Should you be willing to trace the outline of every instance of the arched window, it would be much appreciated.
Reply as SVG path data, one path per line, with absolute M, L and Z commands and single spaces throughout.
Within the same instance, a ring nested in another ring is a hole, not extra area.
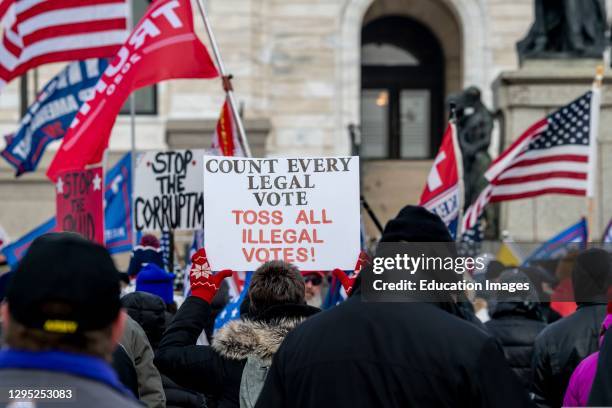
M 365 25 L 362 31 L 361 65 L 362 70 L 361 117 L 362 141 L 360 154 L 367 159 L 427 159 L 432 157 L 435 149 L 439 144 L 443 128 L 444 96 L 444 57 L 439 42 L 430 30 L 414 19 L 396 16 L 379 18 Z

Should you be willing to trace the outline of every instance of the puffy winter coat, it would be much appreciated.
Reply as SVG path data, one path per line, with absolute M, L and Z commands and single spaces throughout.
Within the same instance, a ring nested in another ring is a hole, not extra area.
M 532 377 L 531 365 L 534 343 L 537 336 L 545 327 L 545 323 L 541 319 L 536 305 L 514 302 L 499 302 L 496 306 L 490 320 L 484 324 L 491 334 L 498 339 L 503 349 L 505 357 L 513 371 L 528 391 Z
M 445 311 L 444 306 L 427 303 L 392 303 L 362 302 L 358 289 L 348 300 L 338 306 L 312 317 L 288 334 L 275 356 L 256 406 L 257 408 L 374 407 L 529 407 L 527 394 L 509 368 L 495 339 L 477 327 Z
M 597 350 L 598 346 L 598 340 L 601 324 L 606 315 L 606 303 L 581 303 L 574 313 L 549 325 L 536 338 L 532 363 L 533 375 L 532 390 L 537 407 L 560 407 L 572 373 L 582 360 Z
M 587 407 L 589 396 L 596 374 L 599 355 L 599 351 L 597 351 L 590 355 L 580 363 L 571 376 L 567 390 L 566 390 L 563 402 L 563 406 L 572 407 Z M 600 338 L 600 346 L 603 340 L 603 335 L 612 325 L 612 315 L 608 313 L 602 325 L 602 335 Z
M 130 317 L 136 321 L 144 330 L 153 349 L 156 350 L 160 341 L 167 324 L 171 318 L 170 314 L 166 310 L 166 305 L 160 297 L 146 292 L 141 292 L 137 291 L 128 294 L 121 298 L 121 302 L 123 306 L 127 311 Z
M 128 314 L 141 325 L 147 336 L 155 352 L 157 350 L 159 343 L 168 323 L 171 319 L 171 315 L 166 310 L 166 305 L 160 297 L 149 293 L 136 291 L 125 296 L 121 300 L 122 304 L 127 310 Z M 181 387 L 171 380 L 166 376 L 162 375 L 161 379 L 166 399 L 166 407 L 198 408 L 206 406 L 206 398 L 201 394 Z
M 269 309 L 264 315 L 258 316 L 258 320 L 243 319 L 230 322 L 215 334 L 212 346 L 197 346 L 196 342 L 211 312 L 210 304 L 192 295 L 185 301 L 164 334 L 158 349 L 155 362 L 163 374 L 168 376 L 179 385 L 201 392 L 216 399 L 219 408 L 239 407 L 239 397 L 243 371 L 248 355 L 258 355 L 270 359 L 290 330 L 318 310 L 309 306 L 287 305 Z

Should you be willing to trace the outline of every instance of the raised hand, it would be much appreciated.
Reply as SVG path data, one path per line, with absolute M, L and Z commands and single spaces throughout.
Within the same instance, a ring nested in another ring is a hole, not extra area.
M 190 272 L 190 277 L 191 295 L 210 303 L 220 287 L 223 280 L 234 273 L 230 270 L 223 270 L 213 275 L 210 265 L 207 259 L 206 253 L 204 248 L 200 248 L 191 258 L 192 264 Z

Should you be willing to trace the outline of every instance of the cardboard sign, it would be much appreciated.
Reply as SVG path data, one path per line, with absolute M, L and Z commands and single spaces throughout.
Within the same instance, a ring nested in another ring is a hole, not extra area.
M 60 173 L 56 182 L 56 218 L 58 230 L 76 232 L 88 239 L 104 245 L 104 221 L 103 194 L 104 180 L 102 166 L 85 170 Z
M 204 225 L 207 255 L 214 270 L 229 268 L 238 271 L 252 271 L 266 261 L 279 259 L 293 263 L 303 270 L 331 270 L 335 268 L 350 270 L 354 268 L 360 249 L 359 157 L 289 158 L 252 159 L 204 156 L 205 220 Z
M 204 217 L 204 207 L 202 169 L 202 162 L 205 150 L 175 150 L 173 151 L 151 151 L 140 154 L 136 159 L 134 186 L 134 221 L 136 230 L 146 231 L 194 230 L 202 228 Z

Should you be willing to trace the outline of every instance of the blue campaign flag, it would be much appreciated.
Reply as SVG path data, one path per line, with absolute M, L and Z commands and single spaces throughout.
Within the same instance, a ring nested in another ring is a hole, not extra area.
M 113 254 L 131 251 L 133 243 L 133 234 L 131 212 L 132 195 L 131 159 L 131 154 L 127 153 L 123 157 L 113 168 L 108 171 L 105 177 L 105 238 L 106 246 L 110 253 Z
M 547 242 L 543 244 L 537 249 L 525 260 L 525 265 L 533 261 L 551 259 L 557 259 L 562 257 L 571 249 L 585 249 L 588 241 L 588 227 L 586 218 L 582 218 L 579 222 L 571 226 L 554 237 Z
M 72 62 L 45 86 L 20 122 L 18 130 L 7 138 L 7 146 L 1 154 L 16 170 L 16 176 L 35 170 L 47 145 L 51 142 L 63 138 L 82 103 L 90 98 L 93 88 L 108 65 L 108 59 L 92 59 L 88 60 Z
M 26 234 L 22 237 L 3 248 L 1 252 L 3 253 L 7 261 L 12 270 L 16 265 L 23 256 L 31 244 L 34 239 L 44 234 L 54 231 L 56 226 L 56 219 L 53 217 L 45 222 L 41 225 Z
M 128 153 L 105 175 L 105 232 L 106 246 L 111 254 L 132 251 L 131 203 L 131 176 L 130 153 Z M 34 239 L 41 235 L 54 231 L 56 226 L 56 218 L 52 218 L 1 250 L 7 259 L 9 266 L 13 269 L 25 253 Z

